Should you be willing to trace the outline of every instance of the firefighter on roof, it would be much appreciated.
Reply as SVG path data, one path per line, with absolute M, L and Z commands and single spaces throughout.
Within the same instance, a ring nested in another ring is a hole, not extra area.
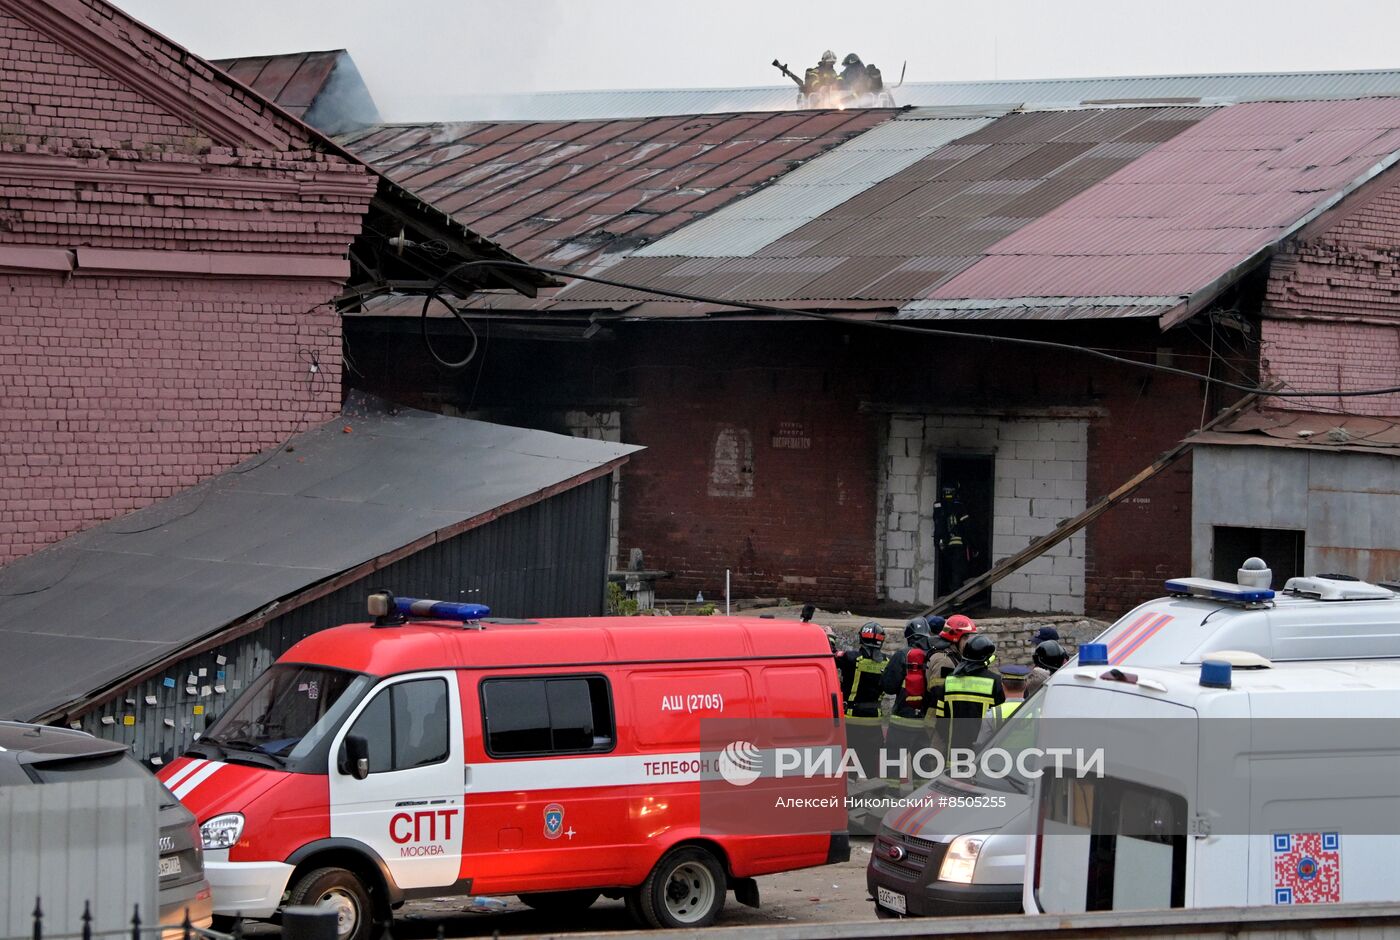
M 850 53 L 842 61 L 843 68 L 840 74 L 839 80 L 841 89 L 846 92 L 857 97 L 870 91 L 869 84 L 869 73 L 857 54 Z
M 817 66 L 806 70 L 802 88 L 802 92 L 808 96 L 825 94 L 828 90 L 836 87 L 840 79 L 835 69 L 836 55 L 832 50 L 826 50 L 822 55 Z
M 858 648 L 838 661 L 845 698 L 845 719 L 848 745 L 855 753 L 867 777 L 874 778 L 878 773 L 880 751 L 883 745 L 883 731 L 881 719 L 882 677 L 888 661 L 882 649 L 886 636 L 884 628 L 872 620 L 861 627 Z

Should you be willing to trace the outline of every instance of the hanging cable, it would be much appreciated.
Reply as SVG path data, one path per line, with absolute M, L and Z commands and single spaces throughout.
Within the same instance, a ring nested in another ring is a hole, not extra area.
M 1126 366 L 1193 379 L 1249 394 L 1278 398 L 1327 397 L 1362 397 L 1400 393 L 1400 385 L 1360 390 L 1325 389 L 1287 390 L 1240 383 L 1167 365 L 1133 359 L 1084 346 L 1047 340 L 993 335 L 940 328 L 922 327 L 882 320 L 861 320 L 830 312 L 789 308 L 754 302 L 738 301 L 631 283 L 614 279 L 515 261 L 482 259 L 459 263 L 442 274 L 424 300 L 421 317 L 424 342 L 433 358 L 445 368 L 460 369 L 470 362 L 478 347 L 475 332 L 459 310 L 442 296 L 442 291 L 449 280 L 466 270 L 483 267 L 492 267 L 530 271 L 695 303 L 711 304 L 788 317 L 795 316 L 855 326 L 932 336 L 982 341 L 1077 353 Z M 450 363 L 438 356 L 426 339 L 428 311 L 434 298 L 444 304 L 472 334 L 473 348 L 465 359 Z

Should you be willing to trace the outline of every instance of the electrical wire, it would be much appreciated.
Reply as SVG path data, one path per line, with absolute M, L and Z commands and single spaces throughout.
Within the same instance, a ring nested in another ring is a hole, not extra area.
M 442 367 L 453 370 L 464 368 L 474 357 L 480 345 L 475 332 L 461 312 L 441 294 L 448 280 L 469 269 L 491 267 L 530 271 L 695 303 L 713 304 L 761 313 L 808 318 L 829 322 L 931 336 L 981 341 L 1076 353 L 1127 366 L 1187 378 L 1262 397 L 1285 398 L 1323 397 L 1364 397 L 1400 393 L 1400 385 L 1368 389 L 1346 390 L 1285 389 L 1244 384 L 1176 367 L 1119 356 L 1089 347 L 1047 340 L 986 334 L 911 325 L 882 320 L 856 319 L 833 312 L 780 307 L 774 305 L 725 299 L 633 283 L 562 269 L 496 259 L 481 259 L 459 263 L 442 274 L 424 299 L 421 315 L 421 330 L 426 349 Z M 427 337 L 428 312 L 434 299 L 444 304 L 472 335 L 473 345 L 466 358 L 455 362 L 444 361 L 432 348 Z

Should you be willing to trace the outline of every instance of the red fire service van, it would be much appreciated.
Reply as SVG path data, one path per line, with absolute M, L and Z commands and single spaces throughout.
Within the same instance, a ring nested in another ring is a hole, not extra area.
M 482 605 L 413 600 L 380 592 L 369 597 L 373 621 L 320 631 L 293 646 L 245 691 L 184 756 L 160 772 L 161 780 L 199 817 L 216 916 L 270 918 L 284 905 L 320 905 L 338 912 L 340 940 L 367 940 L 405 900 L 424 896 L 518 894 L 525 903 L 558 911 L 587 907 L 601 895 L 623 899 L 639 923 L 660 927 L 700 927 L 714 921 L 731 889 L 742 903 L 758 905 L 756 876 L 847 859 L 843 779 L 829 761 L 799 774 L 778 751 L 830 757 L 844 746 L 837 675 L 822 627 L 795 621 L 733 617 L 596 618 L 492 621 Z M 788 816 L 773 806 L 808 808 Z

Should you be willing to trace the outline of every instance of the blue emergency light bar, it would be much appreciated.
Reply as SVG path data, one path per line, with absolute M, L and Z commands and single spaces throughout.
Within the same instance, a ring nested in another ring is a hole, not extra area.
M 450 602 L 402 597 L 396 597 L 394 600 L 397 611 L 405 616 L 460 621 L 465 622 L 478 621 L 490 615 L 490 608 L 481 604 L 458 602 Z
M 1199 578 L 1181 578 L 1165 581 L 1165 588 L 1168 594 L 1203 598 L 1244 605 L 1261 604 L 1275 599 L 1275 592 L 1267 588 L 1248 587 L 1233 583 Z

